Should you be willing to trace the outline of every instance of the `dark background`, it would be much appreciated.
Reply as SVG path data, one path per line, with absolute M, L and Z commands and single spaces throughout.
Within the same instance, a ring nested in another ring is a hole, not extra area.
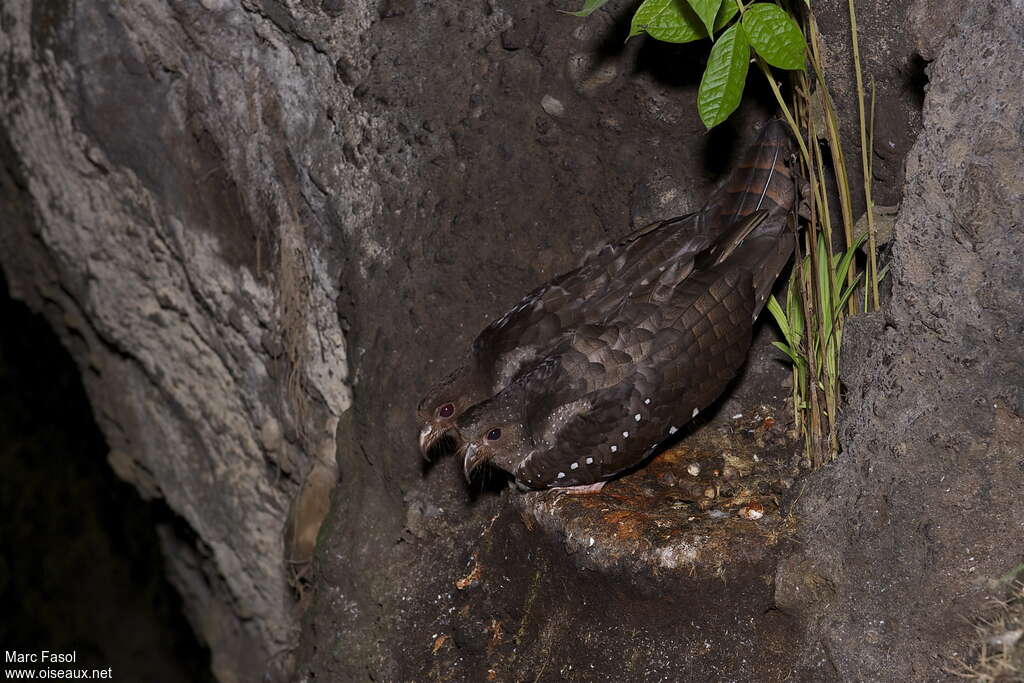
M 76 366 L 44 320 L 8 295 L 6 284 L 0 277 L 0 463 L 0 639 L 4 650 L 38 654 L 42 649 L 77 654 L 74 665 L 56 665 L 50 668 L 113 669 L 114 681 L 210 681 L 209 656 L 184 618 L 180 597 L 167 582 L 156 527 L 176 523 L 173 514 L 161 503 L 143 501 L 133 487 L 117 478 L 106 461 L 107 446 L 96 424 Z

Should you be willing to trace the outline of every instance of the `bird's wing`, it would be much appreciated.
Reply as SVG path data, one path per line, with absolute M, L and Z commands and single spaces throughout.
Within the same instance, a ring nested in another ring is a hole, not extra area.
M 571 333 L 598 311 L 609 310 L 620 303 L 632 283 L 647 282 L 649 278 L 658 277 L 658 267 L 665 262 L 692 263 L 692 256 L 711 244 L 703 214 L 694 213 L 644 227 L 590 255 L 579 268 L 562 275 L 531 292 L 509 311 L 482 331 L 473 344 L 473 361 L 481 372 L 490 377 L 495 393 L 515 381 L 551 352 L 565 334 Z
M 538 398 L 527 422 L 538 448 L 527 455 L 516 470 L 517 479 L 531 487 L 580 485 L 604 480 L 641 462 L 661 442 L 718 397 L 743 362 L 750 342 L 753 295 L 750 271 L 726 267 L 728 262 L 694 273 L 676 286 L 674 295 L 659 303 L 636 302 L 619 310 L 617 320 L 581 327 L 557 362 L 559 381 L 536 392 Z
M 551 486 L 574 486 L 604 480 L 616 472 L 609 470 L 607 458 L 602 458 L 612 434 L 626 420 L 630 404 L 629 396 L 635 390 L 624 382 L 618 386 L 563 404 L 551 414 L 549 423 L 556 428 L 555 443 L 545 444 L 525 456 L 514 469 L 513 473 L 517 481 L 532 488 L 543 488 Z
M 473 356 L 478 373 L 487 377 L 495 393 L 531 370 L 565 335 L 573 335 L 582 324 L 612 320 L 621 306 L 643 300 L 656 307 L 678 297 L 677 287 L 695 272 L 728 259 L 737 267 L 751 271 L 756 295 L 750 319 L 755 318 L 793 249 L 787 222 L 795 199 L 795 178 L 788 165 L 792 154 L 792 144 L 783 122 L 769 121 L 756 144 L 747 151 L 730 175 L 701 211 L 639 228 L 613 244 L 606 245 L 587 256 L 580 267 L 535 290 L 481 333 L 474 343 Z M 643 318 L 648 312 L 635 306 L 625 318 Z

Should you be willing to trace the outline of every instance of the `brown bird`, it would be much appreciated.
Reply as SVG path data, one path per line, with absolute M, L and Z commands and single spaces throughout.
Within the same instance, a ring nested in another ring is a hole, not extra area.
M 467 476 L 484 461 L 510 472 L 522 488 L 570 487 L 598 491 L 606 480 L 644 460 L 665 440 L 717 398 L 744 362 L 751 340 L 752 325 L 793 249 L 792 211 L 796 194 L 794 176 L 789 169 L 791 143 L 781 123 L 772 121 L 734 177 L 700 211 L 629 238 L 672 245 L 667 255 L 661 248 L 645 249 L 643 257 L 595 296 L 574 302 L 575 325 L 549 344 L 547 354 L 524 369 L 494 396 L 469 408 L 454 423 L 465 443 L 464 468 Z
M 791 243 L 778 237 L 793 203 L 792 177 L 784 164 L 789 156 L 789 140 L 780 123 L 772 122 L 732 175 L 699 212 L 657 223 L 633 232 L 616 244 L 606 245 L 589 255 L 580 267 L 545 284 L 524 298 L 517 306 L 490 325 L 475 339 L 468 362 L 432 389 L 420 404 L 418 415 L 421 424 L 420 445 L 425 454 L 445 434 L 460 440 L 461 430 L 454 427 L 472 424 L 461 417 L 472 407 L 513 386 L 520 392 L 526 383 L 537 389 L 539 378 L 555 357 L 567 362 L 566 352 L 601 325 L 623 316 L 623 322 L 636 317 L 640 310 L 675 300 L 670 294 L 688 280 L 719 264 L 742 244 L 744 253 L 758 255 L 732 261 L 735 265 L 743 261 L 762 301 L 752 305 L 751 315 L 763 305 L 763 297 L 790 255 Z

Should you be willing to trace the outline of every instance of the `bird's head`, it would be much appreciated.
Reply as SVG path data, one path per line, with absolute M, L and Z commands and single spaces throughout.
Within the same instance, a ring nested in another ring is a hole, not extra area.
M 494 398 L 472 407 L 457 420 L 456 427 L 462 438 L 463 468 L 467 481 L 478 467 L 485 463 L 490 463 L 511 473 L 523 457 L 528 444 L 522 419 L 509 397 L 500 394 Z
M 424 457 L 428 457 L 431 450 L 446 437 L 452 439 L 457 447 L 460 442 L 460 436 L 455 426 L 455 422 L 467 409 L 488 397 L 487 392 L 472 370 L 471 366 L 463 366 L 446 377 L 435 385 L 420 402 L 417 411 L 417 421 L 420 426 L 419 439 L 420 449 Z

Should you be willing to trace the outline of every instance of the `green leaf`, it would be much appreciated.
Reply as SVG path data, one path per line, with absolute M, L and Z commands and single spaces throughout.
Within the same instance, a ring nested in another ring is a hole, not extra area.
M 707 32 L 700 19 L 685 0 L 644 0 L 633 16 L 629 37 L 635 36 L 645 32 L 652 37 L 662 41 L 674 43 L 685 43 L 707 37 Z
M 733 0 L 723 0 L 722 6 L 718 12 L 714 25 L 714 32 L 718 32 L 729 23 L 739 10 L 737 3 Z
M 867 233 L 863 233 L 842 255 L 840 259 L 835 266 L 835 280 L 837 292 L 847 277 L 847 273 L 852 263 L 852 261 L 857 251 L 867 238 Z
M 722 0 L 687 0 L 689 5 L 700 19 L 707 31 L 708 36 L 713 34 L 713 29 L 717 14 L 722 5 Z M 725 0 L 734 3 L 734 0 Z
M 799 270 L 795 267 L 787 287 L 786 298 L 786 313 L 796 341 L 795 346 L 799 346 L 799 343 L 803 336 L 803 312 L 801 306 L 800 296 L 798 292 L 799 282 Z M 806 263 L 806 256 L 804 260 Z
M 774 319 L 782 334 L 786 341 L 792 344 L 791 331 L 784 312 L 774 295 L 770 295 L 767 303 L 767 307 Z
M 793 18 L 785 11 L 776 5 L 765 3 L 758 3 L 751 6 L 744 11 L 741 23 L 751 46 L 769 64 L 778 68 L 792 70 L 802 70 L 805 66 L 805 55 L 806 45 L 801 30 Z
M 841 311 L 846 304 L 851 295 L 852 295 L 861 281 L 863 275 L 862 273 L 857 275 L 853 283 L 844 290 L 840 296 L 839 300 L 836 307 L 837 312 Z
M 725 120 L 736 108 L 740 101 L 744 87 L 749 64 L 749 47 L 743 32 L 739 25 L 734 25 L 722 33 L 712 48 L 698 92 L 698 111 L 705 126 L 709 129 Z
M 790 347 L 780 342 L 775 341 L 771 344 L 780 350 L 787 355 L 794 364 L 799 364 L 799 359 L 795 353 L 790 349 Z
M 831 319 L 833 310 L 832 306 L 829 273 L 824 237 L 819 232 L 817 243 L 817 250 L 816 254 L 817 262 L 817 275 L 819 294 L 819 301 L 823 315 L 827 321 Z
M 581 10 L 574 12 L 563 12 L 565 13 L 580 17 L 587 17 L 608 2 L 608 0 L 585 0 L 584 6 Z

